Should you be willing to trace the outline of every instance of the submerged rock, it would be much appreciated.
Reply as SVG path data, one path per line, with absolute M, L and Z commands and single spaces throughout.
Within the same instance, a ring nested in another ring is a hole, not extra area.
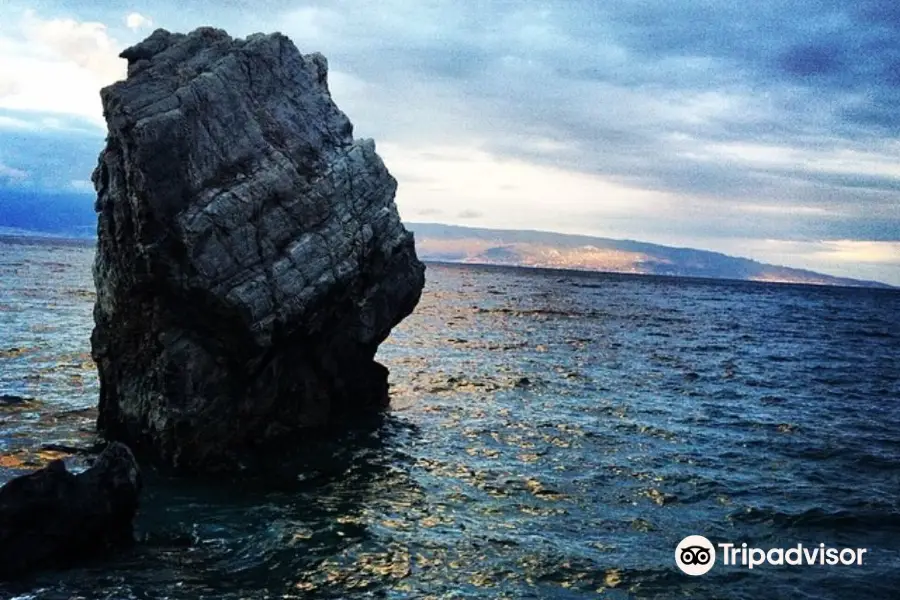
M 135 452 L 186 470 L 232 469 L 260 448 L 290 442 L 315 427 L 338 424 L 387 405 L 387 370 L 373 359 L 378 346 L 418 302 L 424 282 L 424 267 L 417 259 L 412 235 L 402 226 L 393 198 L 397 186 L 369 140 L 354 140 L 350 121 L 333 103 L 326 83 L 327 63 L 321 54 L 304 55 L 281 33 L 232 40 L 224 31 L 203 27 L 185 36 L 160 30 L 120 55 L 128 61 L 128 78 L 101 91 L 109 133 L 93 179 L 98 196 L 98 248 L 93 272 L 97 291 L 92 349 L 101 382 L 98 427 L 108 437 L 129 442 Z
M 17 577 L 35 568 L 63 566 L 130 544 L 134 540 L 132 522 L 137 509 L 141 485 L 139 470 L 132 453 L 125 445 L 113 442 L 107 447 L 92 467 L 77 475 L 70 473 L 61 459 L 44 468 L 8 481 L 0 490 L 0 578 Z

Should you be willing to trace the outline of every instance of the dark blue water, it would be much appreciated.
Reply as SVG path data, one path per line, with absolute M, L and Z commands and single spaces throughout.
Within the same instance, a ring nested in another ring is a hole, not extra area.
M 46 573 L 0 588 L 0 597 L 45 598 L 724 598 L 897 598 L 900 577 L 900 293 L 885 291 L 431 265 L 422 304 L 383 347 L 379 357 L 392 371 L 393 412 L 375 427 L 350 434 L 301 469 L 286 456 L 280 478 L 236 481 L 180 481 L 150 473 L 138 526 L 143 542 L 120 556 L 61 573 Z M 89 359 L 91 249 L 0 245 L 0 392 L 34 396 L 32 408 L 0 412 L 0 480 L 56 455 L 40 446 L 89 444 L 97 386 Z M 862 566 L 717 566 L 701 578 L 684 575 L 674 565 L 674 547 L 688 534 L 763 548 L 824 545 L 868 549 Z

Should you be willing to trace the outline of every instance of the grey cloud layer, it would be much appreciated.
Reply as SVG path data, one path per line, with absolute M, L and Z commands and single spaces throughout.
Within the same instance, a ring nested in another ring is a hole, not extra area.
M 0 163 L 13 164 L 26 175 L 15 182 L 15 187 L 47 191 L 85 191 L 90 188 L 84 183 L 89 180 L 104 140 L 103 132 L 94 124 L 76 117 L 64 117 L 57 114 L 41 113 L 0 109 L 0 119 L 6 118 L 23 123 L 35 123 L 35 128 L 22 128 L 0 129 Z M 54 127 L 50 128 L 38 126 L 42 120 L 53 120 Z
M 783 205 L 818 206 L 833 213 L 832 219 L 809 213 L 789 216 L 800 231 L 877 239 L 898 239 L 897 177 L 852 172 L 823 173 L 813 165 L 749 165 L 736 156 L 709 155 L 708 145 L 754 143 L 822 153 L 833 149 L 872 153 L 900 132 L 900 35 L 900 9 L 888 2 L 699 2 L 603 2 L 567 0 L 531 8 L 522 3 L 419 3 L 388 19 L 374 4 L 342 12 L 341 3 L 325 3 L 292 12 L 284 24 L 301 45 L 318 46 L 332 58 L 332 65 L 369 83 L 365 97 L 345 99 L 350 114 L 361 114 L 362 132 L 384 139 L 479 140 L 484 148 L 502 155 L 599 174 L 635 186 L 707 199 L 709 211 L 726 204 L 767 201 Z M 736 235 L 744 235 L 742 223 L 730 224 Z M 883 154 L 889 160 L 898 156 L 895 147 Z M 534 141 L 554 140 L 552 149 Z
M 561 0 L 539 3 L 509 1 L 448 3 L 426 0 L 351 0 L 291 1 L 211 0 L 145 8 L 160 26 L 184 30 L 208 22 L 242 35 L 258 30 L 282 29 L 306 52 L 320 50 L 330 58 L 336 98 L 355 122 L 359 133 L 382 141 L 423 146 L 474 144 L 497 155 L 596 174 L 633 187 L 674 193 L 691 199 L 678 215 L 642 215 L 642 232 L 678 228 L 685 236 L 712 230 L 724 235 L 801 239 L 823 237 L 900 240 L 899 180 L 889 174 L 865 172 L 850 164 L 838 172 L 825 172 L 815 164 L 815 157 L 833 150 L 875 153 L 889 162 L 900 157 L 895 139 L 900 127 L 900 3 L 883 0 L 820 0 L 736 2 L 721 0 L 647 0 Z M 787 148 L 810 154 L 808 163 L 757 164 L 715 148 L 749 143 Z M 106 0 L 86 6 L 84 15 L 109 22 L 121 18 L 119 4 Z M 743 206 L 762 203 L 785 207 L 785 214 L 747 216 Z M 790 212 L 794 206 L 817 210 Z

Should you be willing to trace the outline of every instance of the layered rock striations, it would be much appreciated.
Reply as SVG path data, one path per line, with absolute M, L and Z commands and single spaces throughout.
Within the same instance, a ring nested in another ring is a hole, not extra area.
M 350 121 L 333 103 L 326 83 L 327 63 L 321 54 L 304 55 L 281 33 L 234 40 L 223 31 L 204 27 L 184 36 L 160 30 L 120 55 L 128 61 L 128 78 L 101 91 L 109 133 L 93 178 L 97 193 L 98 247 L 93 273 L 97 290 L 92 350 L 100 376 L 99 429 L 108 437 L 129 442 L 136 452 L 168 465 L 191 470 L 231 469 L 255 451 L 301 439 L 313 428 L 334 425 L 387 405 L 387 370 L 373 359 L 378 346 L 418 302 L 424 281 L 424 267 L 416 257 L 412 235 L 403 227 L 393 200 L 397 184 L 376 153 L 372 140 L 354 140 Z

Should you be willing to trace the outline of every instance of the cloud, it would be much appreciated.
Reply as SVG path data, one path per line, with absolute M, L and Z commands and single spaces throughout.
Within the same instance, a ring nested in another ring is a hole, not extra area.
M 11 17 L 16 27 L 0 29 L 0 51 L 5 56 L 0 71 L 0 109 L 47 112 L 76 115 L 89 118 L 99 126 L 103 123 L 99 95 L 99 88 L 125 76 L 125 62 L 117 57 L 122 44 L 111 37 L 105 25 L 94 21 L 79 21 L 68 18 L 45 19 L 30 10 Z
M 463 224 L 477 212 L 480 224 L 488 227 L 515 228 L 546 228 L 548 202 L 554 202 L 553 228 L 572 231 L 571 223 L 560 220 L 560 215 L 567 215 L 577 226 L 589 221 L 598 225 L 591 233 L 608 235 L 615 234 L 615 223 L 645 211 L 655 211 L 675 200 L 664 193 L 633 190 L 590 174 L 569 171 L 559 166 L 536 165 L 517 158 L 501 158 L 476 146 L 450 145 L 436 145 L 417 147 L 402 144 L 384 143 L 379 145 L 379 152 L 399 182 L 397 202 L 402 214 L 454 206 L 456 211 L 443 219 L 450 223 Z
M 0 162 L 28 173 L 28 178 L 4 179 L 0 176 L 0 191 L 5 187 L 25 188 L 50 192 L 71 190 L 72 181 L 89 179 L 104 141 L 104 132 L 89 119 L 52 113 L 13 111 L 0 108 Z
M 70 181 L 70 188 L 75 191 L 80 192 L 94 192 L 95 189 L 93 184 L 90 180 L 86 179 L 78 179 Z
M 26 11 L 21 23 L 22 31 L 25 42 L 36 45 L 42 57 L 49 60 L 72 63 L 81 68 L 101 82 L 114 81 L 125 74 L 124 61 L 117 56 L 120 44 L 109 36 L 106 25 L 98 22 L 82 22 L 71 19 L 42 19 L 33 11 Z
M 153 26 L 153 20 L 137 12 L 132 12 L 125 17 L 126 26 L 133 31 L 137 31 L 141 29 L 149 28 Z
M 0 163 L 0 180 L 5 180 L 14 182 L 18 182 L 27 179 L 28 173 L 20 169 L 18 169 L 8 166 L 1 162 Z
M 433 216 L 442 215 L 443 211 L 439 209 L 435 208 L 425 207 L 427 208 L 420 208 L 413 211 L 414 214 L 420 216 Z
M 824 258 L 853 264 L 864 263 L 870 263 L 888 265 L 900 265 L 900 242 L 875 242 L 851 240 L 834 240 L 823 242 L 824 249 L 819 254 L 824 254 Z
M 520 7 L 503 10 L 483 4 L 466 12 L 439 5 L 406 6 L 406 24 L 378 17 L 367 3 L 347 12 L 342 3 L 306 6 L 283 17 L 284 29 L 302 45 L 327 52 L 345 80 L 355 81 L 352 93 L 335 84 L 334 95 L 356 122 L 358 132 L 403 145 L 423 145 L 424 138 L 477 147 L 494 157 L 584 172 L 619 188 L 620 197 L 653 191 L 685 197 L 685 203 L 705 197 L 712 212 L 721 203 L 798 205 L 824 211 L 822 190 L 847 191 L 846 199 L 862 215 L 884 200 L 855 193 L 861 188 L 889 191 L 900 183 L 897 170 L 866 178 L 840 162 L 844 155 L 856 153 L 855 163 L 900 163 L 897 147 L 885 147 L 880 118 L 898 111 L 884 99 L 879 79 L 862 76 L 862 71 L 888 73 L 884 51 L 873 57 L 858 50 L 880 44 L 896 50 L 900 45 L 880 30 L 861 26 L 859 14 L 851 7 L 802 2 L 794 10 L 805 18 L 786 20 L 783 5 L 770 1 L 746 8 L 699 3 L 548 2 L 539 8 Z M 748 140 L 783 153 L 768 165 L 739 150 Z M 900 230 L 896 218 L 884 223 L 883 230 Z
M 21 83 L 9 73 L 0 74 L 0 98 L 17 93 L 20 89 Z
M 844 68 L 841 48 L 836 46 L 819 44 L 805 45 L 806 44 L 792 47 L 779 57 L 779 66 L 790 76 L 803 78 L 808 77 L 833 75 L 840 72 Z

